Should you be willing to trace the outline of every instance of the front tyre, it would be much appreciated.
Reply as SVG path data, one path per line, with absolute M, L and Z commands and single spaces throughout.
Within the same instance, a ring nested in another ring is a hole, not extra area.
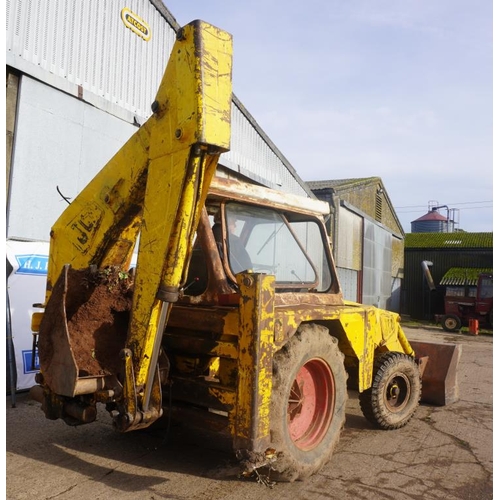
M 273 385 L 270 416 L 271 436 L 271 446 L 278 451 L 278 458 L 273 467 L 277 473 L 277 480 L 286 481 L 303 480 L 319 470 L 331 457 L 338 440 L 345 421 L 345 408 L 347 397 L 347 378 L 343 363 L 344 357 L 337 345 L 337 340 L 330 336 L 328 329 L 320 325 L 306 324 L 300 327 L 295 336 L 273 357 Z
M 421 395 L 421 380 L 417 364 L 411 356 L 397 352 L 386 352 L 378 357 L 375 363 L 372 387 L 360 394 L 359 398 L 361 410 L 368 421 L 382 429 L 388 430 L 400 428 L 408 423 L 418 407 Z

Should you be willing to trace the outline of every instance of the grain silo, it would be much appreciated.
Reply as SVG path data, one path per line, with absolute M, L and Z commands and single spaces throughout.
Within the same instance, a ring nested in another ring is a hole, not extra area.
M 429 209 L 428 213 L 411 222 L 411 233 L 427 233 L 431 232 L 442 233 L 451 233 L 455 231 L 457 222 L 456 214 L 459 210 L 455 209 L 449 209 L 446 205 L 438 206 L 432 206 L 433 202 L 429 202 Z M 446 216 L 442 215 L 438 210 L 445 207 L 447 214 Z

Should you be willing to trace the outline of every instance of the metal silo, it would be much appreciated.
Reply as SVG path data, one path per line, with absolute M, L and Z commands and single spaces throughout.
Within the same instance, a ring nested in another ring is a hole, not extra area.
M 448 218 L 439 213 L 437 209 L 431 209 L 428 213 L 421 217 L 411 222 L 411 232 L 414 233 L 439 232 L 443 233 L 452 232 L 453 230 L 450 226 L 450 222 Z
M 439 202 L 432 200 L 434 201 L 429 201 L 428 209 L 428 213 L 421 217 L 411 222 L 411 233 L 427 233 L 431 232 L 440 233 L 452 233 L 457 229 L 459 222 L 459 209 L 453 208 L 450 209 L 447 205 L 439 205 Z M 439 212 L 439 209 L 446 209 L 446 217 Z

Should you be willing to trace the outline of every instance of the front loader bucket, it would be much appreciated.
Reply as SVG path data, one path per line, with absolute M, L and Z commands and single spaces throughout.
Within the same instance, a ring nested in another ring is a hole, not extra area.
M 89 394 L 102 389 L 117 376 L 120 370 L 119 352 L 125 345 L 131 299 L 129 275 L 111 268 L 93 272 L 89 269 L 75 270 L 66 265 L 54 287 L 40 325 L 38 345 L 40 365 L 44 383 L 55 393 L 63 396 L 72 397 L 82 394 Z
M 462 350 L 462 346 L 457 344 L 445 344 L 425 342 L 412 341 L 411 345 L 415 352 L 417 359 L 428 357 L 422 378 L 422 393 L 421 402 L 439 406 L 444 406 L 458 401 L 459 397 L 459 393 L 457 377 L 458 365 Z

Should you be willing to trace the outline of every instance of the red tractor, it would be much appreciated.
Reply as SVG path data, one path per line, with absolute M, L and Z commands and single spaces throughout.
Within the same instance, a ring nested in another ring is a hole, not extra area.
M 436 320 L 445 331 L 453 332 L 458 331 L 472 319 L 478 320 L 481 325 L 493 327 L 493 275 L 492 270 L 455 268 L 451 268 L 442 278 L 440 285 L 446 285 L 446 293 L 444 299 L 444 314 L 436 316 Z

